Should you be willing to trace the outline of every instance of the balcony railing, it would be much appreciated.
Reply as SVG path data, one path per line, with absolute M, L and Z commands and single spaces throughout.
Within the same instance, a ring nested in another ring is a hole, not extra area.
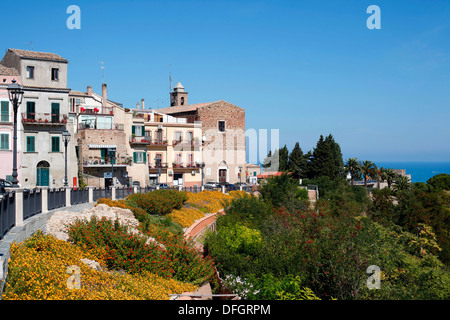
M 173 140 L 172 145 L 175 146 L 179 145 L 180 146 L 200 146 L 202 145 L 201 141 L 193 139 L 191 140 Z
M 200 166 L 194 163 L 189 162 L 187 163 L 178 163 L 174 162 L 173 164 L 172 162 L 172 168 L 175 169 L 195 169 L 200 168 Z
M 152 169 L 159 169 L 159 168 L 163 169 L 167 169 L 168 167 L 168 163 L 166 162 L 157 162 L 159 161 L 155 162 L 149 163 L 149 168 Z
M 130 139 L 129 139 L 131 144 L 143 144 L 148 145 L 146 144 L 151 144 L 151 138 L 146 136 L 136 136 L 134 137 L 130 137 Z
M 114 158 L 113 163 L 111 163 L 111 159 L 107 157 L 103 158 L 99 157 L 83 157 L 83 166 L 111 166 L 112 164 L 115 166 L 128 166 L 132 164 L 132 157 L 128 156 L 121 156 L 123 157 Z
M 147 145 L 152 146 L 166 146 L 168 145 L 168 141 L 164 139 L 152 139 L 149 137 L 145 137 L 145 139 L 149 141 L 147 144 Z
M 122 124 L 112 124 L 104 125 L 106 124 L 98 125 L 95 123 L 87 123 L 81 122 L 83 123 L 79 123 L 78 128 L 79 130 L 88 129 L 94 129 L 113 130 L 118 130 L 123 131 L 124 129 L 124 125 Z
M 67 115 L 64 114 L 62 115 L 47 113 L 31 113 L 25 112 L 27 113 L 22 113 L 22 122 L 23 124 L 34 125 L 65 125 L 67 122 Z

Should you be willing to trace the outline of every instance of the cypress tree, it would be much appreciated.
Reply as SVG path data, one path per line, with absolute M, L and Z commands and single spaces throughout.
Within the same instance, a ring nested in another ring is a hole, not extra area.
M 288 165 L 289 151 L 286 145 L 284 147 L 279 150 L 279 167 L 278 171 L 287 171 L 288 169 Z
M 306 160 L 300 147 L 299 142 L 296 142 L 296 143 L 289 156 L 288 167 L 288 171 L 292 172 L 292 175 L 297 178 L 304 177 L 306 173 Z

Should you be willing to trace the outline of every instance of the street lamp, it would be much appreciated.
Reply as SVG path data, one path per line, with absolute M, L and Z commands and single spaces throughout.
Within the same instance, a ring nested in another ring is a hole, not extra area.
M 111 186 L 114 187 L 114 160 L 113 160 L 116 150 L 116 148 L 108 148 L 108 153 L 111 163 Z
M 68 185 L 67 168 L 67 147 L 71 137 L 70 133 L 66 130 L 62 133 L 62 138 L 64 143 L 65 149 L 65 171 L 64 186 L 67 187 Z
M 242 168 L 244 167 L 240 166 L 238 167 L 239 169 L 239 175 L 240 181 L 240 185 L 242 185 L 242 180 L 241 182 L 242 178 L 241 180 L 242 174 Z
M 155 162 L 155 166 L 158 170 L 157 185 L 159 185 L 159 181 L 161 173 L 161 166 L 162 166 L 161 162 L 161 158 L 157 156 L 154 159 Z
M 12 180 L 12 188 L 18 188 L 18 182 L 17 175 L 18 177 L 17 168 L 17 113 L 20 103 L 21 105 L 24 92 L 22 87 L 13 79 L 11 84 L 7 87 L 9 98 L 12 104 L 14 112 L 13 117 L 14 121 L 13 142 L 13 159 Z

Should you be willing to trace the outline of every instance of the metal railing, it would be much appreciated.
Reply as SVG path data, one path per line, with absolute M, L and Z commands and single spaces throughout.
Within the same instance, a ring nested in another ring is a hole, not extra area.
M 15 194 L 10 192 L 3 195 L 0 200 L 0 241 L 4 237 L 7 232 L 15 225 Z
M 29 218 L 37 214 L 42 212 L 42 193 L 40 189 L 36 189 L 32 190 L 27 190 L 23 192 L 23 218 L 24 220 Z
M 132 187 L 116 187 L 115 195 L 116 199 L 123 199 L 127 197 L 129 195 L 134 193 L 134 188 Z
M 72 188 L 70 191 L 70 204 L 73 205 L 90 202 L 89 201 L 89 193 L 88 189 L 77 188 L 77 189 Z
M 112 198 L 111 189 L 109 188 L 94 188 L 93 191 L 93 200 L 94 202 L 101 198 Z
M 48 210 L 53 210 L 53 209 L 62 207 L 66 206 L 66 190 L 65 188 L 55 189 L 57 188 L 53 189 L 49 189 L 48 192 L 48 207 L 47 205 Z
M 22 113 L 22 123 L 32 125 L 63 125 L 67 123 L 67 118 L 69 117 L 65 114 L 61 114 L 41 113 L 33 113 L 26 112 Z

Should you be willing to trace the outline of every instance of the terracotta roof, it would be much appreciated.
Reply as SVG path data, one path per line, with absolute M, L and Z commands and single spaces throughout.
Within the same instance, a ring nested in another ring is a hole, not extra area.
M 41 52 L 25 50 L 17 49 L 11 49 L 11 48 L 7 50 L 13 53 L 22 58 L 34 59 L 47 60 L 59 61 L 63 62 L 67 62 L 69 61 L 65 59 L 58 55 L 53 53 Z
M 73 90 L 69 92 L 70 97 L 71 95 L 76 96 L 83 96 L 87 97 L 85 96 L 89 97 L 89 96 L 86 92 L 82 92 Z
M 156 109 L 154 110 L 161 113 L 170 114 L 184 112 L 194 111 L 198 109 L 199 108 L 211 105 L 224 100 L 220 100 L 220 101 L 193 104 L 182 106 L 176 106 L 165 108 Z
M 274 176 L 280 176 L 285 172 L 263 172 L 265 173 L 258 174 L 257 177 L 258 179 L 262 179 Z
M 6 67 L 2 65 L 0 65 L 0 75 L 7 76 L 19 76 L 19 75 L 15 69 L 13 68 Z

